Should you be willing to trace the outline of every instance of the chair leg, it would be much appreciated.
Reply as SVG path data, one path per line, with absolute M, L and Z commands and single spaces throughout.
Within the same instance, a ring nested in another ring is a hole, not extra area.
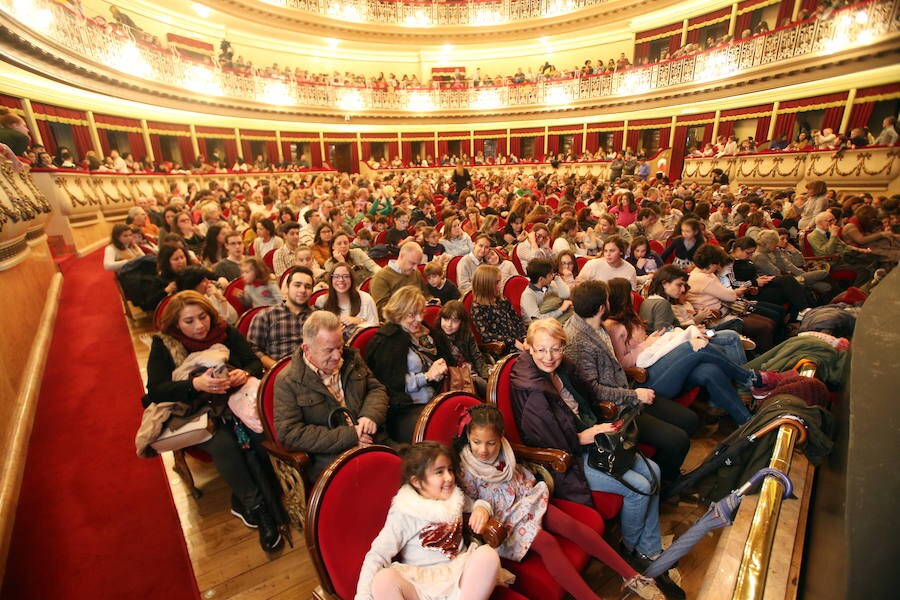
M 270 457 L 275 471 L 284 494 L 283 499 L 284 506 L 290 521 L 298 530 L 302 530 L 305 526 L 307 503 L 305 482 L 301 473 L 292 466 L 274 457 Z
M 173 470 L 178 474 L 181 479 L 188 487 L 191 494 L 195 499 L 199 499 L 202 495 L 202 491 L 195 486 L 194 480 L 189 466 L 186 460 L 186 453 L 184 449 L 178 449 L 173 451 L 174 461 Z
M 120 282 L 116 276 L 115 278 L 116 285 L 118 290 L 125 314 L 129 320 L 129 322 L 133 324 L 135 320 L 131 308 L 130 303 L 125 294 Z

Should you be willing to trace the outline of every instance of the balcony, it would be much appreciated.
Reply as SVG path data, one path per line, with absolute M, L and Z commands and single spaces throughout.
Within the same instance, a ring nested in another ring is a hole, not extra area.
M 900 0 L 870 0 L 833 12 L 826 19 L 801 21 L 751 38 L 665 62 L 608 73 L 565 79 L 545 79 L 515 84 L 508 79 L 490 87 L 472 87 L 460 81 L 453 86 L 393 89 L 348 86 L 225 68 L 211 61 L 203 62 L 136 40 L 123 32 L 95 22 L 52 0 L 0 0 L 0 9 L 8 18 L 1 24 L 7 46 L 21 61 L 50 60 L 56 63 L 58 78 L 69 83 L 74 74 L 100 82 L 95 90 L 136 100 L 155 98 L 175 99 L 177 108 L 201 104 L 266 112 L 273 114 L 334 117 L 419 118 L 472 117 L 485 114 L 534 114 L 583 110 L 613 110 L 690 94 L 695 95 L 733 86 L 763 85 L 786 74 L 806 71 L 806 80 L 822 78 L 821 69 L 839 65 L 859 71 L 853 60 L 892 65 L 899 47 L 895 43 L 900 24 Z M 51 57 L 47 44 L 61 51 Z

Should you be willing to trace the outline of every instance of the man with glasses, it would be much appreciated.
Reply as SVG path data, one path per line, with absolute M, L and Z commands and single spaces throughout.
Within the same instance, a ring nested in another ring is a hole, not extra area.
M 214 274 L 218 280 L 219 286 L 223 288 L 230 282 L 241 276 L 240 264 L 244 257 L 244 252 L 243 239 L 241 234 L 233 231 L 227 235 L 225 241 L 226 256 L 215 265 L 213 269 Z
M 284 292 L 284 304 L 270 307 L 256 315 L 253 319 L 247 337 L 252 349 L 260 359 L 265 369 L 269 369 L 280 359 L 293 353 L 302 341 L 302 330 L 305 320 L 315 310 L 307 304 L 314 287 L 313 272 L 307 267 L 298 266 L 292 267 L 283 287 Z
M 523 271 L 527 271 L 528 262 L 535 258 L 542 258 L 553 259 L 553 255 L 550 247 L 550 232 L 546 225 L 538 223 L 534 227 L 528 234 L 527 239 L 517 245 L 515 251 L 519 259 Z

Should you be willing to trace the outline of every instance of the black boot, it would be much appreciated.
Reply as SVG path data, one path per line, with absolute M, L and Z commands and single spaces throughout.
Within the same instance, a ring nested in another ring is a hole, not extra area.
M 269 552 L 273 552 L 279 549 L 283 546 L 283 540 L 279 528 L 263 503 L 250 510 L 254 520 L 258 525 L 260 544 L 264 551 Z
M 250 528 L 256 529 L 258 525 L 254 515 L 244 507 L 243 503 L 233 494 L 231 496 L 231 513 L 242 521 L 244 525 Z
M 654 579 L 660 591 L 666 596 L 667 600 L 686 600 L 686 595 L 684 590 L 677 585 L 666 572 Z

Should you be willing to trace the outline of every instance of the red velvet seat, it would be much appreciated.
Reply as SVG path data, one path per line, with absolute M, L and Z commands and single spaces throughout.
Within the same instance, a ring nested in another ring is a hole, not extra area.
M 519 355 L 512 354 L 505 357 L 499 361 L 492 371 L 488 386 L 488 401 L 496 405 L 503 415 L 506 429 L 506 436 L 510 443 L 523 444 L 517 428 L 511 403 L 510 373 Z M 616 516 L 621 509 L 623 498 L 619 495 L 602 492 L 593 492 L 592 494 L 595 506 L 603 519 L 608 520 Z M 562 472 L 566 470 L 572 457 L 565 452 L 566 460 L 554 461 L 553 468 Z
M 438 322 L 438 317 L 442 307 L 438 305 L 427 305 L 424 311 L 423 318 L 423 322 L 427 325 L 429 329 L 433 331 L 436 327 L 440 325 Z
M 513 248 L 510 254 L 510 258 L 519 275 L 524 276 L 525 272 L 522 264 L 517 252 L 517 247 L 513 247 Z
M 261 380 L 257 396 L 257 408 L 263 427 L 265 438 L 263 445 L 272 460 L 275 472 L 284 493 L 283 501 L 290 520 L 298 529 L 302 529 L 306 517 L 306 489 L 308 485 L 304 470 L 310 459 L 306 452 L 287 451 L 280 443 L 276 434 L 274 422 L 274 389 L 277 376 L 291 364 L 291 357 L 287 356 L 276 362 Z
M 522 315 L 521 306 L 521 298 L 522 294 L 529 284 L 528 278 L 523 276 L 513 276 L 508 279 L 504 285 L 503 290 L 503 295 L 509 300 L 517 314 L 520 316 Z
M 317 300 L 321 297 L 327 294 L 328 290 L 326 289 L 322 289 L 316 291 L 311 294 L 307 302 L 308 306 L 312 307 L 314 308 Z
M 364 291 L 368 293 L 370 290 L 371 281 L 372 277 L 368 277 L 360 283 L 359 288 L 360 291 Z
M 169 302 L 173 296 L 165 296 L 158 304 L 154 311 L 154 317 L 153 321 L 156 329 L 159 330 L 160 328 L 161 317 L 166 306 Z
M 437 396 L 428 403 L 420 415 L 413 436 L 414 443 L 425 440 L 437 441 L 449 446 L 458 433 L 460 421 L 468 409 L 483 402 L 472 394 L 461 392 L 447 392 Z M 547 571 L 541 559 L 535 553 L 528 553 L 520 563 L 504 559 L 502 565 L 516 575 L 516 581 L 513 588 L 527 597 L 560 600 L 566 594 Z M 599 514 L 589 507 L 559 499 L 552 499 L 553 504 L 573 517 L 602 534 L 605 525 Z M 564 538 L 558 538 L 559 543 L 567 557 L 579 572 L 585 567 L 589 559 L 588 555 L 574 543 Z
M 848 284 L 856 280 L 856 272 L 851 270 L 841 269 L 832 269 L 828 274 L 834 281 Z M 834 255 L 817 257 L 808 241 L 806 233 L 800 233 L 800 239 L 801 251 L 805 258 L 818 258 L 824 260 L 837 257 Z
M 585 256 L 578 256 L 580 257 L 576 257 L 576 262 L 578 267 L 579 273 L 584 267 L 591 259 L 591 257 Z
M 238 314 L 242 314 L 247 308 L 237 297 L 237 291 L 245 289 L 245 281 L 241 278 L 237 278 L 229 283 L 225 290 L 224 295 L 227 301 L 234 307 Z
M 334 598 L 340 600 L 351 600 L 355 596 L 360 569 L 372 542 L 383 526 L 392 500 L 399 487 L 401 460 L 393 450 L 387 447 L 375 445 L 363 448 L 353 448 L 340 455 L 322 474 L 311 493 L 307 519 L 306 540 L 320 583 L 314 594 L 316 598 Z M 525 600 L 525 597 L 511 590 L 497 589 L 491 597 L 495 600 Z
M 655 240 L 649 240 L 648 244 L 651 251 L 652 251 L 658 254 L 662 254 L 665 249 L 663 245 L 659 241 Z
M 263 257 L 263 261 L 266 266 L 270 271 L 274 271 L 274 265 L 273 261 L 275 252 L 277 250 L 273 249 L 266 253 Z
M 258 314 L 270 307 L 266 306 L 260 306 L 251 308 L 245 311 L 238 319 L 235 326 L 241 333 L 245 337 L 247 337 L 253 318 Z
M 348 343 L 349 346 L 357 349 L 364 358 L 365 354 L 365 349 L 368 343 L 377 332 L 380 326 L 373 325 L 373 326 L 358 328 L 357 330 L 350 339 Z
M 458 264 L 462 257 L 460 256 L 455 256 L 447 263 L 446 270 L 446 278 L 451 281 L 455 285 L 457 285 L 457 268 Z

